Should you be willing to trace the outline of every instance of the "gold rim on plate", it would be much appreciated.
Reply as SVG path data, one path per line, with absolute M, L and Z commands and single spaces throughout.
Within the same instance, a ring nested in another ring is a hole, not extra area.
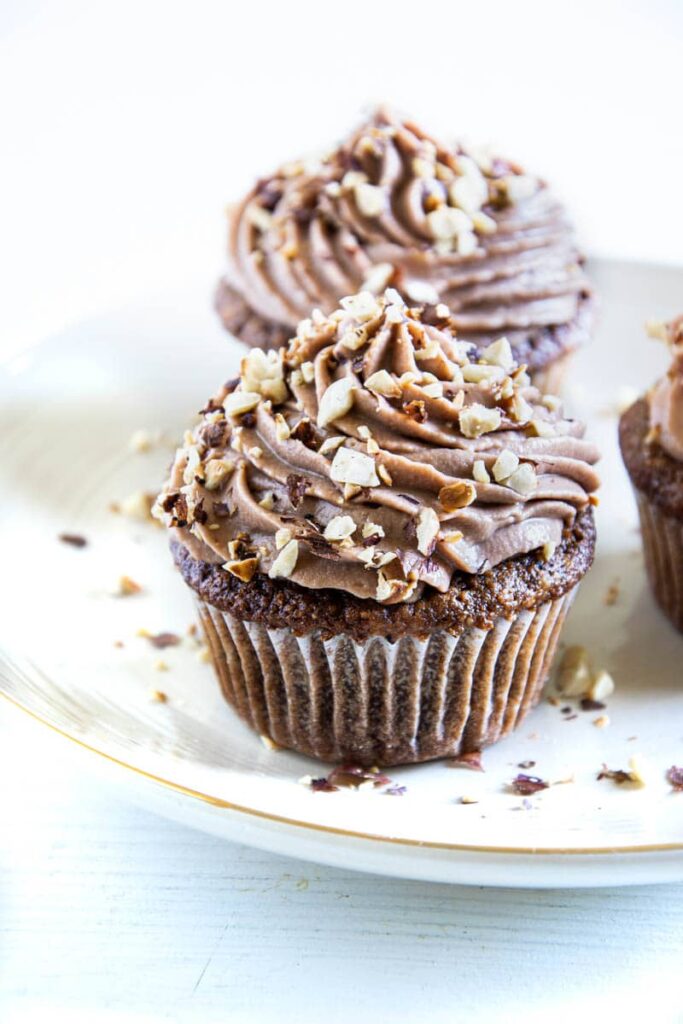
M 149 781 L 207 804 L 244 815 L 292 828 L 374 842 L 414 848 L 432 849 L 463 853 L 547 856 L 625 855 L 683 851 L 683 842 L 673 842 L 657 844 L 639 844 L 624 846 L 563 848 L 559 847 L 522 847 L 484 846 L 472 844 L 457 844 L 393 837 L 317 824 L 274 814 L 198 791 L 140 768 L 87 743 L 45 719 L 2 690 L 0 695 L 11 705 L 61 737 L 71 741 L 80 748 L 98 756 L 120 768 L 124 768 Z

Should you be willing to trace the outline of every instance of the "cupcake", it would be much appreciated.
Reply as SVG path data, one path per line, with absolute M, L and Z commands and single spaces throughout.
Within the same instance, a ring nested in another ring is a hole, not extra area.
M 676 627 L 683 632 L 683 315 L 667 325 L 653 325 L 652 333 L 669 343 L 673 362 L 666 376 L 657 383 L 646 396 L 633 404 L 621 417 L 619 431 L 622 456 L 633 486 L 639 511 L 648 577 L 657 602 Z
M 367 291 L 345 298 L 329 318 L 318 312 L 302 322 L 288 347 L 266 353 L 256 348 L 242 360 L 241 376 L 225 385 L 203 410 L 200 424 L 186 434 L 155 510 L 171 531 L 173 557 L 186 583 L 193 591 L 224 697 L 256 731 L 283 746 L 326 760 L 388 766 L 475 751 L 510 732 L 539 698 L 567 611 L 593 558 L 595 538 L 591 495 L 596 487 L 596 448 L 583 438 L 583 425 L 563 417 L 559 399 L 540 395 L 502 337 L 478 352 L 452 335 L 449 316 L 429 324 L 391 288 L 380 299 Z
M 503 333 L 509 340 L 517 364 L 526 365 L 536 385 L 544 391 L 557 391 L 570 355 L 589 335 L 592 317 L 591 292 L 566 214 L 545 184 L 508 160 L 441 144 L 414 125 L 380 110 L 319 164 L 291 163 L 259 182 L 229 213 L 228 268 L 217 290 L 216 306 L 226 328 L 246 344 L 270 349 L 285 344 L 313 307 L 330 314 L 344 295 L 364 288 L 379 294 L 390 284 L 410 302 L 424 305 L 424 320 L 433 320 L 436 306 L 444 302 L 450 309 L 449 326 L 481 352 Z

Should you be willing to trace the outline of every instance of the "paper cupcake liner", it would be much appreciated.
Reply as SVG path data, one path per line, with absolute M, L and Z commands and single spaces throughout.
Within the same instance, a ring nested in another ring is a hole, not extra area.
M 675 626 L 683 633 L 683 522 L 662 512 L 641 492 L 635 491 L 640 518 L 647 573 L 652 590 L 659 605 Z
M 408 636 L 393 643 L 379 636 L 360 643 L 343 634 L 324 641 L 316 632 L 299 638 L 288 629 L 269 629 L 258 623 L 242 621 L 200 600 L 200 616 L 223 693 L 230 704 L 253 729 L 283 746 L 327 761 L 386 766 L 421 761 L 478 750 L 510 733 L 539 699 L 555 651 L 558 635 L 575 593 L 575 587 L 561 598 L 510 619 L 501 618 L 489 629 L 470 628 L 456 637 L 440 629 L 424 641 Z

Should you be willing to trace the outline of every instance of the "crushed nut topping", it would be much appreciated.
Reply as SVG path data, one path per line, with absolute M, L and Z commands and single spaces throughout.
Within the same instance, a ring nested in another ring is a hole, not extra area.
M 477 403 L 473 404 L 460 410 L 459 419 L 461 431 L 465 437 L 475 439 L 487 433 L 497 430 L 501 424 L 502 416 L 500 410 L 496 408 L 489 408 Z
M 328 541 L 336 542 L 345 540 L 351 537 L 356 529 L 356 524 L 350 516 L 346 515 L 340 515 L 332 518 L 328 523 L 323 532 L 323 537 Z
M 365 383 L 365 387 L 373 393 L 389 398 L 399 398 L 402 393 L 400 384 L 385 370 L 379 370 L 366 379 Z
M 440 523 L 437 515 L 433 509 L 427 506 L 423 506 L 419 511 L 416 520 L 416 531 L 418 551 L 426 556 L 431 555 L 434 550 L 440 527 Z
M 441 506 L 445 512 L 449 513 L 468 506 L 472 504 L 476 498 L 476 488 L 470 481 L 462 480 L 445 486 L 440 489 L 438 497 Z
M 296 539 L 292 539 L 283 547 L 272 564 L 268 574 L 270 578 L 287 578 L 291 576 L 296 566 L 299 555 L 299 544 Z
M 356 387 L 352 378 L 344 377 L 332 383 L 321 396 L 318 411 L 318 426 L 325 427 L 330 423 L 346 415 L 352 409 Z
M 221 567 L 239 579 L 244 582 L 249 582 L 253 577 L 257 569 L 259 562 L 258 557 L 250 557 L 245 559 L 228 561 Z
M 371 457 L 354 449 L 343 447 L 338 449 L 331 464 L 330 471 L 331 479 L 340 483 L 357 485 L 361 487 L 370 487 L 379 486 L 380 481 L 377 475 L 375 463 Z

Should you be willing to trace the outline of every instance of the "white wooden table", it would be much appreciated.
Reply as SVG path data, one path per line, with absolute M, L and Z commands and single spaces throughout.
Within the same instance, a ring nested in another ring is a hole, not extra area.
M 427 0 L 416 6 L 436 44 L 410 50 L 414 75 L 396 58 L 417 8 L 405 0 L 382 4 L 350 0 L 325 28 L 318 3 L 230 5 L 122 0 L 114 5 L 6 0 L 0 11 L 0 138 L 12 148 L 2 163 L 0 266 L 0 355 L 132 296 L 205 267 L 207 298 L 222 256 L 222 203 L 296 148 L 328 143 L 372 99 L 390 99 L 439 131 L 492 139 L 554 180 L 577 214 L 583 236 L 597 253 L 680 259 L 681 211 L 668 188 L 649 185 L 674 173 L 683 158 L 678 112 L 681 9 L 675 2 L 542 4 L 465 4 L 442 26 L 443 5 Z M 0 1021 L 86 1022 L 183 1020 L 247 1022 L 484 1021 L 683 1021 L 683 887 L 577 892 L 489 891 L 385 880 L 278 858 L 195 833 L 122 803 L 88 776 L 83 764 L 46 755 L 39 730 L 18 728 L 15 714 L 0 706 Z M 386 41 L 386 62 L 349 59 L 360 32 Z M 259 69 L 288 55 L 295 55 L 277 89 Z M 482 61 L 499 71 L 505 88 L 480 88 Z M 634 138 L 646 158 L 634 167 L 628 162 Z M 527 74 L 511 37 L 533 58 Z M 634 197 L 641 204 L 644 187 L 648 213 L 632 215 Z

